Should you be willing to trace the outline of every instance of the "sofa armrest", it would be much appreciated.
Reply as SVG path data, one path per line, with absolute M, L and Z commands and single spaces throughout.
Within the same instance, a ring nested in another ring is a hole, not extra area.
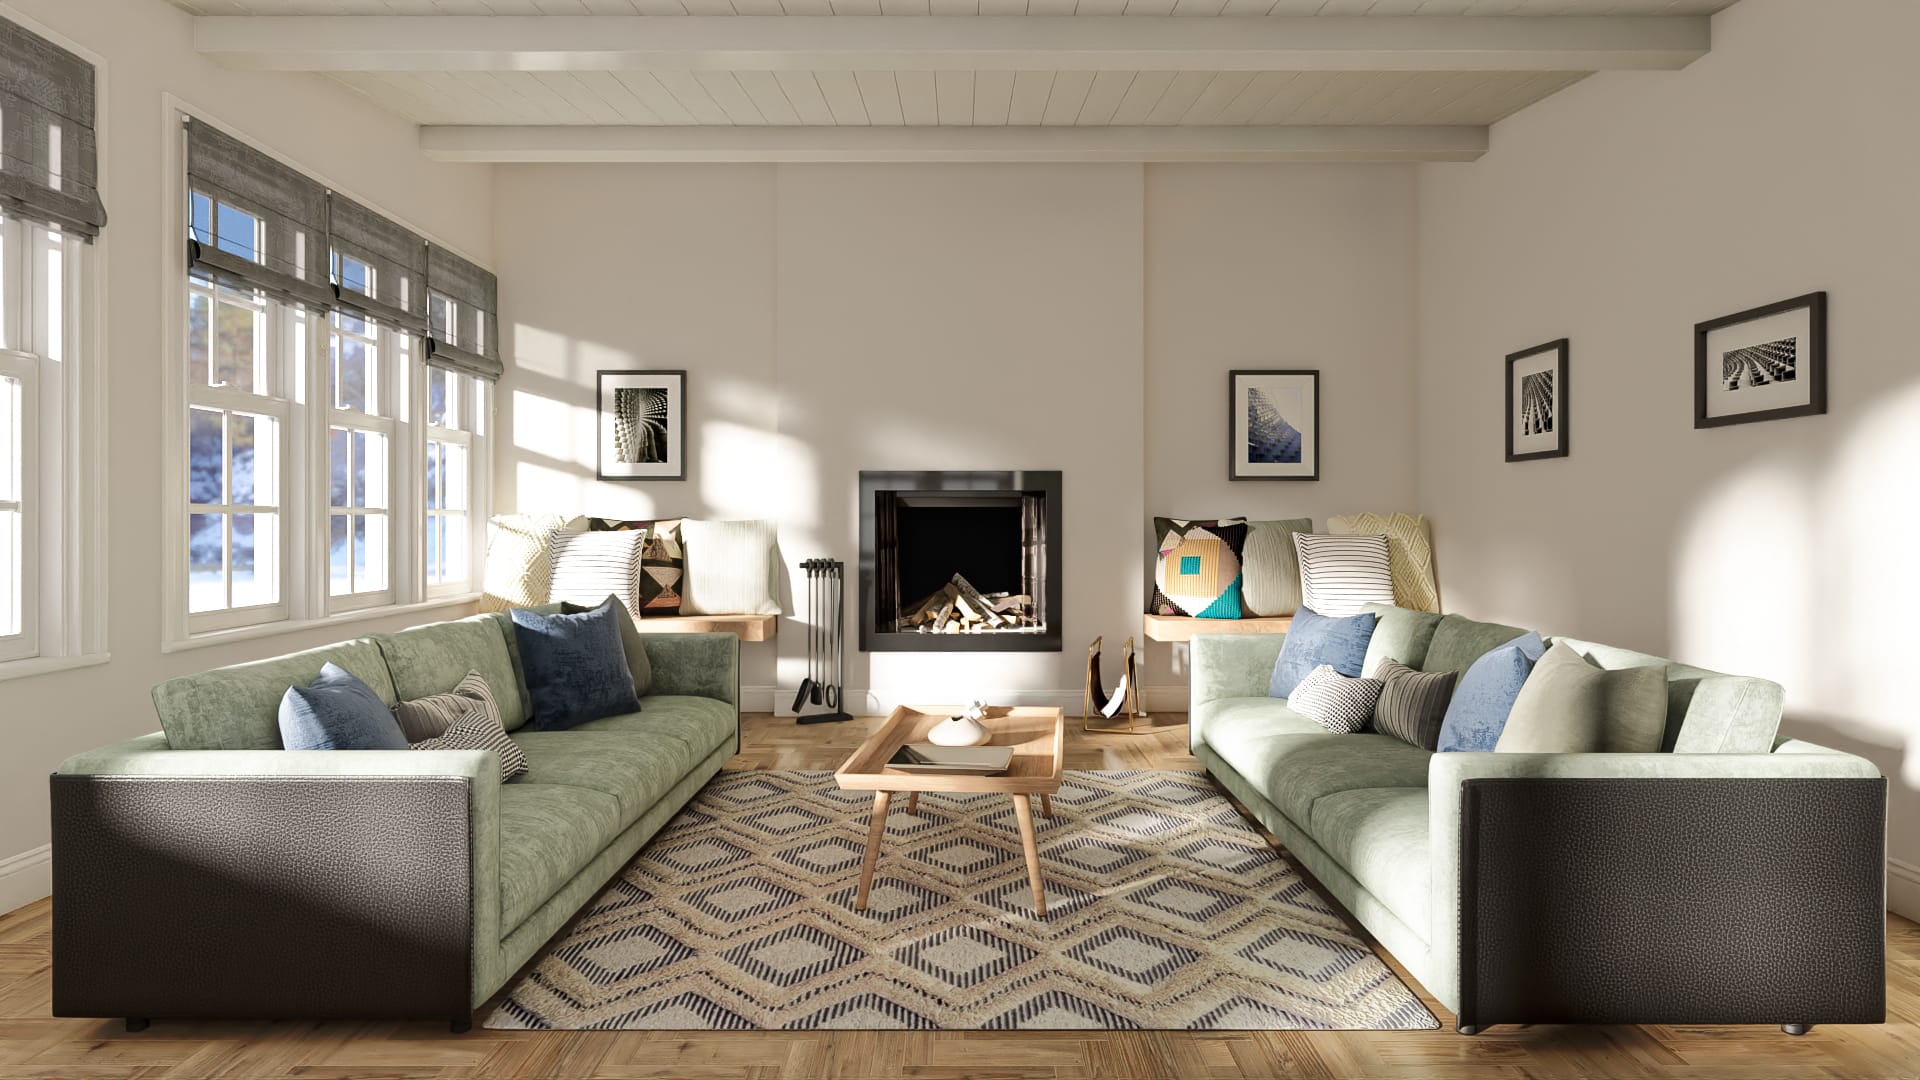
M 470 1009 L 476 939 L 499 940 L 498 869 L 499 766 L 495 755 L 481 751 L 177 751 L 154 748 L 150 737 L 72 757 L 50 779 L 53 843 L 53 1012 L 64 1016 L 193 1017 L 430 1017 L 465 1022 Z
M 1429 989 L 1469 1027 L 1522 1022 L 1706 1023 L 1874 1022 L 1884 1013 L 1884 887 L 1886 781 L 1869 761 L 1809 744 L 1785 743 L 1773 754 L 1435 754 L 1429 765 L 1429 851 L 1432 909 Z
M 652 694 L 677 695 L 707 697 L 739 707 L 739 638 L 730 632 L 689 634 L 648 634 L 643 640 L 652 669 Z
M 1194 635 L 1190 644 L 1190 712 L 1206 703 L 1222 699 L 1267 696 L 1273 669 L 1285 639 L 1285 634 L 1209 634 Z

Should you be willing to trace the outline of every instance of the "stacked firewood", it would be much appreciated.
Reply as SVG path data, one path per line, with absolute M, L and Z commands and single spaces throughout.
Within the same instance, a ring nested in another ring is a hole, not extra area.
M 1039 628 L 1031 595 L 1003 592 L 981 593 L 960 574 L 955 574 L 947 585 L 917 602 L 904 607 L 898 622 L 899 632 L 942 634 L 962 634 L 1030 630 Z

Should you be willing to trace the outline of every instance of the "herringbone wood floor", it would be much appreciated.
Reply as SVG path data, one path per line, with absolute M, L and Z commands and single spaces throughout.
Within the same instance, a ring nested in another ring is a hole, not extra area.
M 1403 1077 L 1407 1078 L 1702 1077 L 1744 1080 L 1779 1077 L 1920 1077 L 1920 926 L 1896 917 L 1889 921 L 1889 1023 L 1871 1027 L 1822 1027 L 1797 1040 L 1771 1028 L 1605 1027 L 1501 1027 L 1474 1038 L 1457 1037 L 1439 1004 L 1421 995 L 1447 1026 L 1432 1032 L 1037 1033 L 773 1032 L 474 1032 L 454 1037 L 438 1023 L 160 1022 L 141 1034 L 125 1034 L 118 1020 L 55 1020 L 49 1014 L 49 905 L 45 900 L 0 918 L 0 1077 L 464 1078 L 469 1077 L 896 1077 L 932 1080 L 1043 1078 Z M 728 765 L 740 769 L 829 769 L 836 766 L 878 720 L 802 728 L 766 715 L 746 719 L 745 751 Z M 1166 714 L 1147 735 L 1091 735 L 1071 730 L 1067 767 L 1079 769 L 1191 768 L 1182 716 Z

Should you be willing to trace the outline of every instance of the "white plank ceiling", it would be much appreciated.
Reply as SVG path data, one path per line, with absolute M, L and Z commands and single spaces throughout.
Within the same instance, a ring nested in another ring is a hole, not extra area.
M 930 15 L 1241 15 L 1306 16 L 1367 15 L 1677 16 L 1713 14 L 1735 0 L 171 0 L 177 6 L 199 15 Z

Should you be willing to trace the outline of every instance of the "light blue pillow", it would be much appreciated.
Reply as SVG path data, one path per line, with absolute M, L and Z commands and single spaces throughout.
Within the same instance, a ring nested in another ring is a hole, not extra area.
M 1295 614 L 1270 678 L 1269 697 L 1289 698 L 1298 685 L 1319 665 L 1328 665 L 1343 676 L 1358 677 L 1361 673 L 1367 649 L 1377 623 L 1377 616 L 1371 612 L 1340 618 L 1323 616 L 1303 606 Z
M 278 722 L 283 748 L 290 750 L 407 750 L 410 746 L 392 712 L 373 689 L 345 669 L 329 661 L 310 685 L 290 687 L 283 695 L 278 712 Z
M 1533 668 L 1547 650 L 1539 633 L 1529 633 L 1479 656 L 1459 679 L 1446 712 L 1437 745 L 1438 752 L 1490 752 L 1495 749 L 1517 696 Z
M 532 707 L 530 728 L 543 731 L 565 730 L 596 719 L 641 711 L 617 622 L 628 615 L 612 596 L 595 608 L 582 613 L 544 615 L 523 608 L 510 611 Z

